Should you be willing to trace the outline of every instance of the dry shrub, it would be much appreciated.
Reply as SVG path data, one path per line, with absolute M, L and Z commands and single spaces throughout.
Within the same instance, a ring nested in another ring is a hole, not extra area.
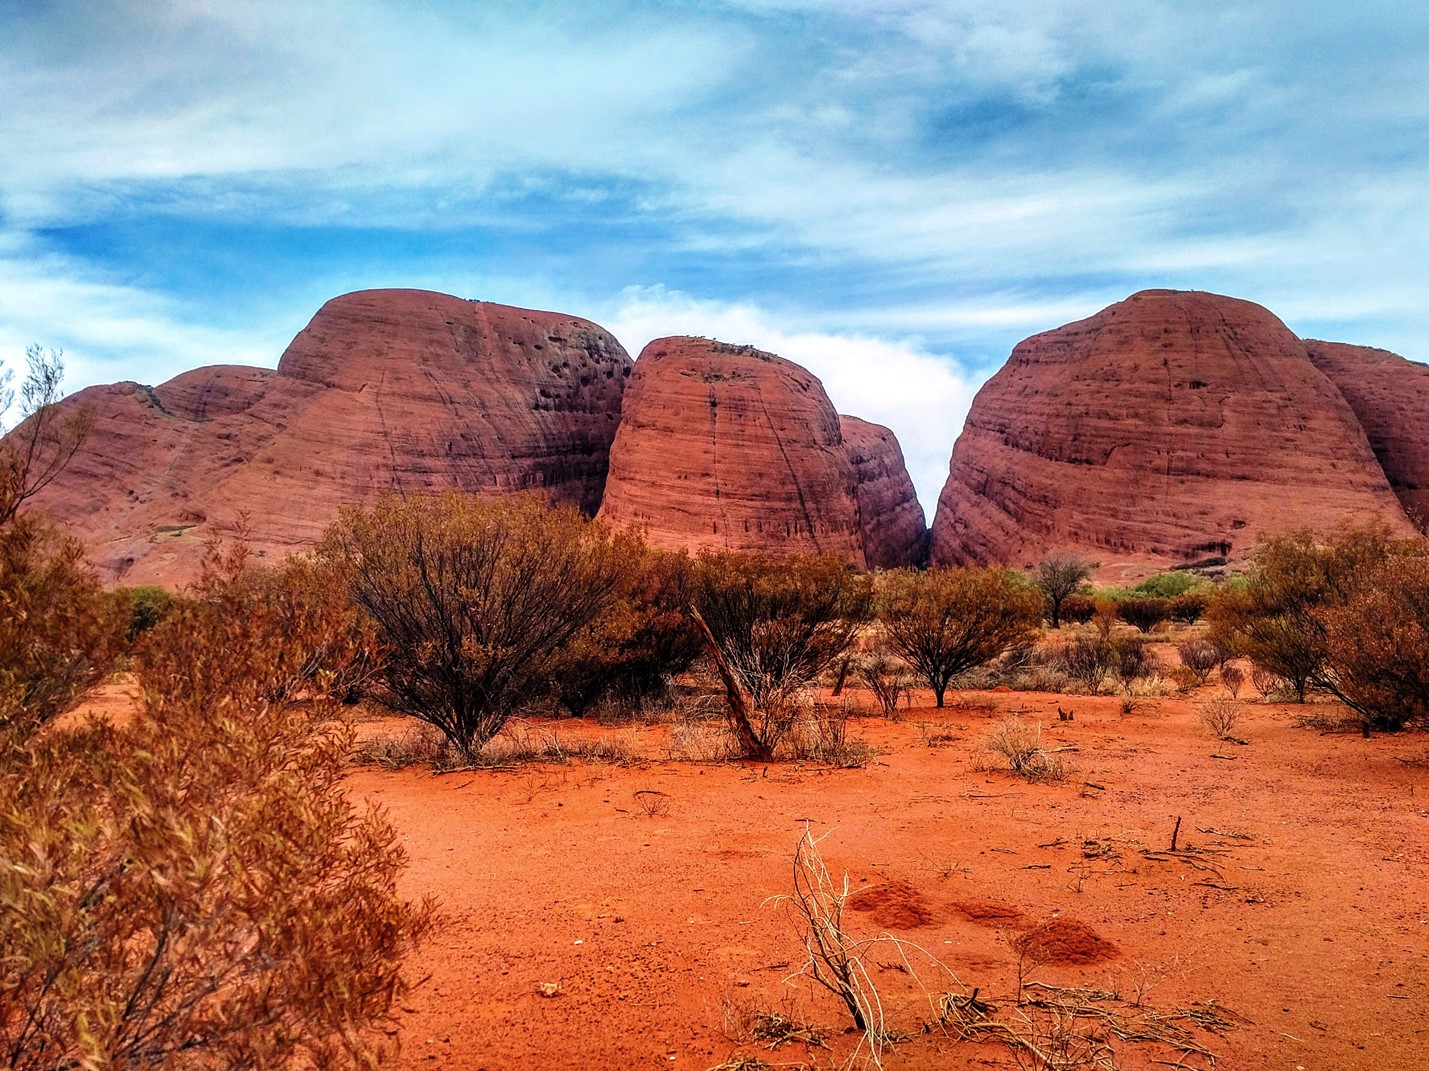
M 1066 777 L 1067 771 L 1060 757 L 1044 749 L 1040 740 L 1041 725 L 1029 726 L 1014 717 L 1001 722 L 982 742 L 982 751 L 1002 756 L 1006 763 L 1007 768 L 1034 783 L 1061 781 Z
M 1190 639 L 1177 644 L 1177 651 L 1182 665 L 1195 675 L 1198 684 L 1203 685 L 1209 680 L 1210 673 L 1222 662 L 1221 652 L 1215 645 L 1204 639 Z
M 840 768 L 855 768 L 865 766 L 875 754 L 874 749 L 862 741 L 848 738 L 849 711 L 846 705 L 816 703 L 810 697 L 806 706 L 786 734 L 776 757 L 797 761 L 810 761 L 823 763 Z
M 868 690 L 882 716 L 890 720 L 898 719 L 898 705 L 909 693 L 912 681 L 903 664 L 896 660 L 882 655 L 872 655 L 864 658 L 858 663 L 856 671 L 858 679 Z
M 399 969 L 404 953 L 430 923 L 430 909 L 401 901 L 395 883 L 405 858 L 392 827 L 376 811 L 357 812 L 339 790 L 350 737 L 336 724 L 317 725 L 309 708 L 224 698 L 198 706 L 168 698 L 121 730 L 104 727 L 47 734 L 11 757 L 0 791 L 0 898 L 8 916 L 0 935 L 0 1060 L 18 1071 L 66 1067 L 368 1067 L 377 1053 L 373 1036 L 407 987 Z
M 1221 681 L 1233 699 L 1237 698 L 1245 680 L 1245 673 L 1237 666 L 1229 662 L 1221 664 L 1220 671 Z
M 569 644 L 613 605 L 627 564 L 640 545 L 632 536 L 611 538 L 603 526 L 585 520 L 572 508 L 552 509 L 534 494 L 488 499 L 451 493 L 407 500 L 385 497 L 366 510 L 347 508 L 325 539 L 323 559 L 339 564 L 349 578 L 354 599 L 369 613 L 387 650 L 381 698 L 391 708 L 434 725 L 470 760 L 501 727 L 516 708 L 547 692 Z
M 1083 686 L 1086 691 L 1093 695 L 1099 694 L 1110 671 L 1112 648 L 1107 639 L 1092 635 L 1078 637 L 1060 646 L 1057 650 L 1057 657 L 1061 670 L 1067 677 Z
M 1325 611 L 1326 656 L 1337 694 L 1361 715 L 1366 729 L 1395 731 L 1408 727 L 1429 728 L 1429 556 L 1393 555 L 1358 577 L 1353 591 L 1343 606 Z
M 889 644 L 934 691 L 937 707 L 945 706 L 945 693 L 955 677 L 998 658 L 1007 648 L 1032 642 L 1039 633 L 1045 607 L 1044 596 L 1015 571 L 1002 569 L 955 568 L 890 574 L 886 579 L 879 610 Z
M 396 734 L 380 733 L 363 742 L 355 751 L 354 761 L 360 764 L 374 765 L 386 770 L 397 770 L 419 765 L 428 765 L 440 770 L 451 763 L 449 743 L 434 727 L 421 725 Z
M 0 733 L 12 731 L 24 736 L 71 708 L 111 670 L 120 652 L 129 620 L 122 600 L 106 593 L 85 561 L 81 544 L 26 514 L 0 526 Z
M 1218 739 L 1223 741 L 1234 740 L 1234 731 L 1242 712 L 1242 705 L 1234 699 L 1218 699 L 1197 705 L 1198 718 L 1207 729 Z
M 1147 633 L 1169 619 L 1170 613 L 1170 600 L 1157 597 L 1131 597 L 1118 602 L 1116 609 L 1117 617 L 1138 629 L 1142 633 Z
M 1290 687 L 1288 682 L 1281 676 L 1261 666 L 1252 664 L 1250 675 L 1252 683 L 1262 698 L 1266 700 L 1274 700 L 1288 694 Z

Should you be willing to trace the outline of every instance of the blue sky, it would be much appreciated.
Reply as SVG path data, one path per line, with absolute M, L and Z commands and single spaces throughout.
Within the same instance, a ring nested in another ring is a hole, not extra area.
M 611 329 L 633 354 L 658 334 L 699 333 L 780 352 L 817 372 L 839 409 L 894 427 L 929 514 L 972 394 L 1019 340 L 1152 286 L 1213 290 L 1262 302 L 1300 334 L 1377 345 L 1429 360 L 1429 9 L 1420 3 L 876 0 L 610 0 L 589 4 L 359 0 L 0 0 L 0 359 L 17 362 L 31 341 L 65 349 L 72 387 L 127 378 L 153 384 L 197 364 L 272 363 L 325 298 L 356 288 L 406 285 L 586 316 Z

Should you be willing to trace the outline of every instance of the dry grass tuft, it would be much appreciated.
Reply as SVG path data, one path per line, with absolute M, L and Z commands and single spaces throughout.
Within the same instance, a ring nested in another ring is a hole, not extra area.
M 982 750 L 987 753 L 1002 756 L 1008 768 L 1033 783 L 1061 782 L 1067 775 L 1066 765 L 1058 755 L 1043 748 L 1041 742 L 1041 725 L 1029 726 L 1015 718 L 1009 718 L 998 726 L 982 743 Z

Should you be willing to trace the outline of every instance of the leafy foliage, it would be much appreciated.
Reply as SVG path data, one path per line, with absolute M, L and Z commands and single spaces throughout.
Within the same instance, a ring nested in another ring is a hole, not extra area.
M 400 901 L 394 883 L 405 859 L 392 829 L 377 812 L 357 813 L 338 790 L 350 741 L 340 728 L 314 726 L 310 710 L 227 698 L 204 708 L 172 703 L 140 714 L 131 726 L 48 734 L 9 756 L 9 770 L 0 783 L 0 898 L 7 920 L 0 932 L 0 1062 L 13 1069 L 184 1067 L 224 1068 L 370 1066 L 375 1053 L 370 1038 L 406 987 L 399 970 L 403 953 L 429 924 L 430 909 Z
M 890 575 L 879 610 L 889 644 L 934 691 L 938 708 L 944 706 L 946 689 L 957 675 L 996 659 L 1006 648 L 1029 641 L 1039 633 L 1044 608 L 1043 597 L 1016 572 L 998 569 L 956 568 Z
M 693 578 L 692 603 L 728 692 L 730 726 L 742 755 L 768 761 L 801 718 L 802 708 L 798 692 L 848 650 L 871 614 L 870 582 L 833 555 L 799 555 L 781 558 L 766 554 L 706 552 L 697 559 Z
M 603 527 L 583 519 L 574 509 L 551 509 L 536 495 L 484 499 L 452 493 L 404 501 L 389 496 L 366 510 L 348 508 L 327 535 L 322 558 L 346 571 L 354 598 L 370 616 L 389 654 L 383 670 L 384 700 L 392 708 L 435 725 L 461 754 L 474 755 L 504 724 L 514 709 L 548 692 L 553 676 L 572 641 L 613 607 L 639 540 L 625 535 L 612 540 Z
M 1048 620 L 1053 629 L 1060 627 L 1066 600 L 1077 592 L 1091 574 L 1091 564 L 1069 555 L 1053 555 L 1039 563 L 1033 577 L 1034 582 L 1045 598 Z

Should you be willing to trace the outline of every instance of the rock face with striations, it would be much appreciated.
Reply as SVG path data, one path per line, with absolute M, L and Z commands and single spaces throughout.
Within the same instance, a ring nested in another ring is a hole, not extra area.
M 1298 526 L 1324 527 L 1370 515 L 1383 515 L 1398 531 L 1412 531 L 1354 413 L 1333 383 L 1311 361 L 1304 344 L 1267 310 L 1248 302 L 1206 293 L 1143 291 L 1087 319 L 1027 339 L 1015 348 L 1009 361 L 979 392 L 955 448 L 932 530 L 931 558 L 935 563 L 998 562 L 1025 567 L 1056 551 L 1070 551 L 1102 565 L 1104 576 L 1132 576 L 1210 558 L 1242 559 L 1260 538 Z
M 906 564 L 916 561 L 922 536 L 921 513 L 915 532 L 909 510 L 918 507 L 891 432 L 860 422 L 843 425 L 816 377 L 796 364 L 757 349 L 692 338 L 664 338 L 649 343 L 635 364 L 610 460 L 610 471 L 600 517 L 613 525 L 643 525 L 652 544 L 668 548 L 831 552 L 861 567 Z M 845 444 L 844 427 L 853 429 L 853 445 Z
M 922 563 L 926 557 L 928 536 L 926 522 L 896 437 L 888 428 L 842 414 L 839 419 L 844 448 L 854 470 L 858 511 L 864 536 L 865 554 L 869 568 L 895 568 Z
M 1429 531 L 1429 367 L 1385 350 L 1338 343 L 1306 340 L 1305 345 L 1313 363 L 1336 384 L 1363 426 L 1373 450 L 1408 516 L 1424 531 Z
M 612 335 L 582 319 L 409 290 L 378 290 L 343 295 L 328 302 L 285 351 L 277 370 L 226 366 L 197 369 L 152 389 L 128 382 L 81 391 L 61 404 L 93 406 L 95 428 L 72 464 L 36 501 L 82 538 L 108 580 L 178 583 L 194 576 L 206 538 L 232 532 L 245 516 L 252 548 L 270 560 L 313 545 L 343 504 L 367 502 L 383 491 L 407 493 L 457 489 L 486 494 L 540 488 L 591 513 L 598 507 L 631 360 Z

